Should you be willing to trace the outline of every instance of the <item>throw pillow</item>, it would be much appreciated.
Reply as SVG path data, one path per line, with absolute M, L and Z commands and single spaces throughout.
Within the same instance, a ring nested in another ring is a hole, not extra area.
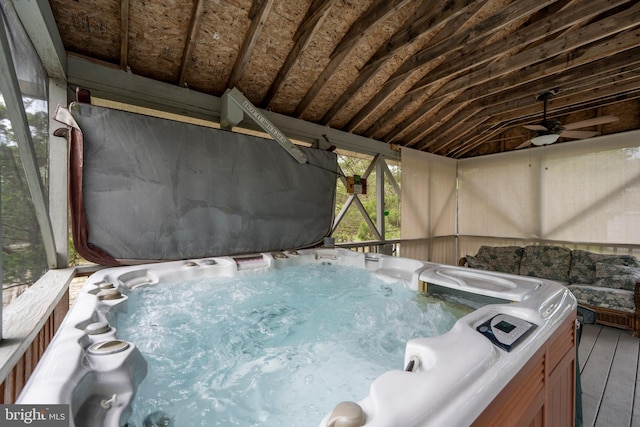
M 619 289 L 624 289 L 634 291 L 636 282 L 640 281 L 640 268 L 621 265 L 617 265 L 600 262 L 596 264 L 596 277 L 595 286 Z
M 596 280 L 596 262 L 612 264 L 635 267 L 640 267 L 640 260 L 631 255 L 603 255 L 581 250 L 573 250 L 571 256 L 571 265 L 569 279 L 572 284 L 593 284 Z

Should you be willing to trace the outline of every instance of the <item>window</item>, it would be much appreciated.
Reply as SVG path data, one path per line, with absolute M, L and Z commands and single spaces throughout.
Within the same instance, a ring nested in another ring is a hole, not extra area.
M 400 239 L 400 196 L 396 191 L 400 178 L 400 167 L 398 163 L 388 159 L 378 160 L 389 173 L 385 173 L 384 180 L 384 195 L 381 201 L 377 201 L 377 177 L 378 169 L 371 163 L 375 160 L 369 156 L 350 154 L 338 154 L 338 164 L 345 177 L 358 177 L 366 179 L 366 194 L 350 194 L 341 180 L 337 181 L 335 214 L 338 224 L 331 236 L 335 238 L 336 243 L 345 243 L 386 239 Z M 384 233 L 377 229 L 378 203 L 384 203 Z M 352 200 L 345 212 L 341 212 L 349 201 L 351 197 L 358 198 L 357 202 Z M 368 218 L 366 218 L 358 207 L 357 203 L 360 203 Z M 393 176 L 393 183 L 388 175 Z M 376 233 L 384 234 L 378 237 Z
M 12 123 L 7 105 L 8 93 L 0 93 L 0 159 L 2 238 L 3 304 L 8 304 L 46 271 L 47 265 L 43 242 L 26 176 L 20 149 L 14 126 L 25 126 L 21 123 Z M 8 32 L 7 37 L 12 61 L 14 66 L 24 110 L 26 114 L 42 190 L 46 189 L 48 174 L 48 124 L 47 77 L 36 53 L 13 10 L 10 3 L 2 2 L 2 19 Z

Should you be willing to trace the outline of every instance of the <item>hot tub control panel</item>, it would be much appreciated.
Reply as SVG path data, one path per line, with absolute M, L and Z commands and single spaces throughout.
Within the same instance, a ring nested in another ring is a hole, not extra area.
M 477 325 L 476 330 L 488 338 L 492 343 L 506 351 L 509 352 L 517 345 L 531 332 L 537 327 L 537 325 L 510 315 L 504 314 L 499 314 Z

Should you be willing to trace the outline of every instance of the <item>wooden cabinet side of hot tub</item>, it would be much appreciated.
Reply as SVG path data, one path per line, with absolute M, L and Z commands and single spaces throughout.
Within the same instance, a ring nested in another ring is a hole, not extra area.
M 575 314 L 565 321 L 475 421 L 472 427 L 501 426 L 560 427 L 575 426 L 576 368 L 576 330 Z

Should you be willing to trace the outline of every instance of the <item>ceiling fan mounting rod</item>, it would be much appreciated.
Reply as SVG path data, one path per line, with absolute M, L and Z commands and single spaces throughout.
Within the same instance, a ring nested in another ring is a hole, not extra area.
M 551 89 L 540 94 L 537 98 L 538 101 L 542 101 L 543 103 L 543 122 L 546 122 L 547 106 L 547 101 L 558 92 L 558 89 Z

